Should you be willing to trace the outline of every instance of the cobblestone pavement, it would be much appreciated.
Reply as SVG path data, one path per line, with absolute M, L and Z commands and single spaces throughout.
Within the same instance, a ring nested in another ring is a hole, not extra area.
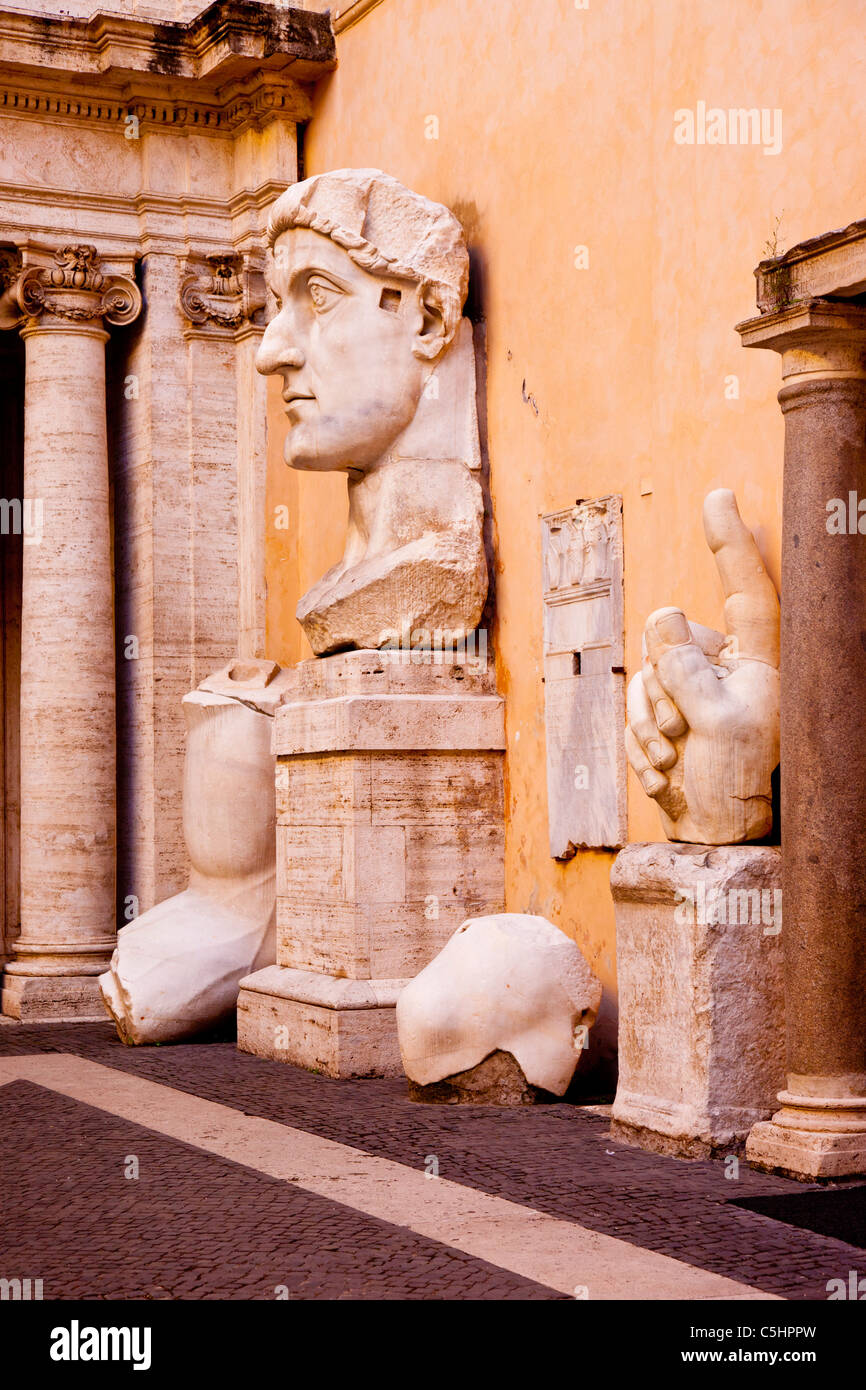
M 0 1088 L 0 1182 L 4 1211 L 0 1245 L 14 1240 L 17 1266 L 51 1270 L 55 1297 L 274 1297 L 276 1285 L 286 1285 L 290 1297 L 558 1298 L 558 1293 L 433 1241 L 173 1141 L 23 1081 Z M 866 1251 L 841 1239 L 789 1225 L 735 1203 L 786 1195 L 828 1191 L 757 1173 L 740 1161 L 738 1177 L 729 1179 L 723 1162 L 687 1162 L 654 1155 L 610 1141 L 605 1116 L 565 1103 L 517 1110 L 416 1105 L 408 1100 L 404 1081 L 339 1081 L 247 1056 L 229 1042 L 132 1049 L 120 1045 L 109 1025 L 4 1026 L 0 1031 L 0 1053 L 65 1052 L 421 1170 L 433 1155 L 443 1177 L 789 1299 L 827 1299 L 827 1280 L 866 1275 Z M 140 1157 L 141 1176 L 134 1182 L 122 1176 L 119 1151 Z
M 3 1175 L 3 1225 L 0 1234 L 0 1267 L 21 1277 L 42 1278 L 44 1299 L 131 1299 L 436 1298 L 515 1300 L 565 1298 L 551 1290 L 456 1251 L 234 1163 L 223 1161 L 25 1081 L 0 1087 L 0 1169 Z

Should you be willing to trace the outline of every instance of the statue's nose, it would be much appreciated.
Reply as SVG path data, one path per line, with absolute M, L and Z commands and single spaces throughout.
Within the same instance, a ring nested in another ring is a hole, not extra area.
M 282 316 L 278 315 L 266 329 L 256 356 L 256 367 L 260 373 L 266 375 L 273 374 L 285 368 L 299 369 L 305 364 L 305 358 L 302 349 L 292 343 L 285 326 L 280 321 Z

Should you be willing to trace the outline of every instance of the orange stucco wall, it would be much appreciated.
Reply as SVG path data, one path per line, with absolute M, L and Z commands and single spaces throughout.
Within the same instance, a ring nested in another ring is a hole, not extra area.
M 614 921 L 608 883 L 612 854 L 585 851 L 564 865 L 551 859 L 547 842 L 539 515 L 584 498 L 619 492 L 624 498 L 627 676 L 638 667 L 642 620 L 661 603 L 680 603 L 696 621 L 722 626 L 721 590 L 701 529 L 701 499 L 714 486 L 732 486 L 778 583 L 783 425 L 775 397 L 780 381 L 776 354 L 743 351 L 733 325 L 754 313 L 753 267 L 767 254 L 779 216 L 778 248 L 866 215 L 866 32 L 859 0 L 727 0 L 589 0 L 588 10 L 564 0 L 384 0 L 338 38 L 339 69 L 320 85 L 306 144 L 307 173 L 345 166 L 377 166 L 459 213 L 468 234 L 487 336 L 488 437 L 496 559 L 497 610 L 493 635 L 499 685 L 507 700 L 507 908 L 545 914 L 576 939 L 607 986 L 615 981 Z M 296 598 L 341 552 L 346 493 L 343 478 L 291 474 L 279 458 L 285 423 L 274 391 L 271 430 L 270 503 L 289 506 L 291 528 L 268 533 L 269 649 L 284 662 L 309 654 L 293 613 Z M 707 106 L 782 109 L 782 150 L 768 155 L 761 146 L 679 145 L 674 142 L 674 111 Z M 629 772 L 630 839 L 660 839 L 657 813 Z M 588 247 L 588 269 L 574 265 L 577 246 Z

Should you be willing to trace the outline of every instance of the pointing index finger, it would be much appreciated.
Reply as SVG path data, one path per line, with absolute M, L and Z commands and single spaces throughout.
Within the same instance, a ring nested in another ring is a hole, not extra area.
M 703 510 L 704 526 L 707 543 L 714 554 L 725 594 L 725 620 L 728 633 L 738 639 L 740 657 L 760 660 L 779 668 L 779 602 L 775 587 L 763 563 L 753 534 L 741 519 L 734 493 L 729 489 L 717 489 L 706 496 Z

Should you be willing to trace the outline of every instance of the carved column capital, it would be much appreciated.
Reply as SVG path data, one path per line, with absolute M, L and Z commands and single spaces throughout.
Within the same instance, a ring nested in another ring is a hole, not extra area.
M 8 253 L 0 266 L 0 328 L 27 328 L 31 322 L 42 327 L 63 326 L 67 328 L 74 323 L 87 324 L 102 320 L 117 327 L 131 323 L 139 314 L 142 302 L 139 289 L 129 277 L 118 275 L 104 276 L 99 267 L 99 257 L 95 247 L 87 244 L 68 244 L 56 251 L 51 266 L 32 265 L 16 273 L 13 256 Z
M 182 313 L 192 327 L 237 331 L 247 326 L 264 326 L 262 320 L 265 303 L 263 268 L 251 254 L 227 251 L 191 258 L 187 264 L 187 274 L 181 285 L 180 296 Z
M 736 326 L 744 347 L 770 349 L 779 353 L 782 360 L 782 376 L 786 383 L 823 379 L 834 380 L 866 377 L 866 310 L 858 303 L 842 300 L 810 298 L 755 317 Z

